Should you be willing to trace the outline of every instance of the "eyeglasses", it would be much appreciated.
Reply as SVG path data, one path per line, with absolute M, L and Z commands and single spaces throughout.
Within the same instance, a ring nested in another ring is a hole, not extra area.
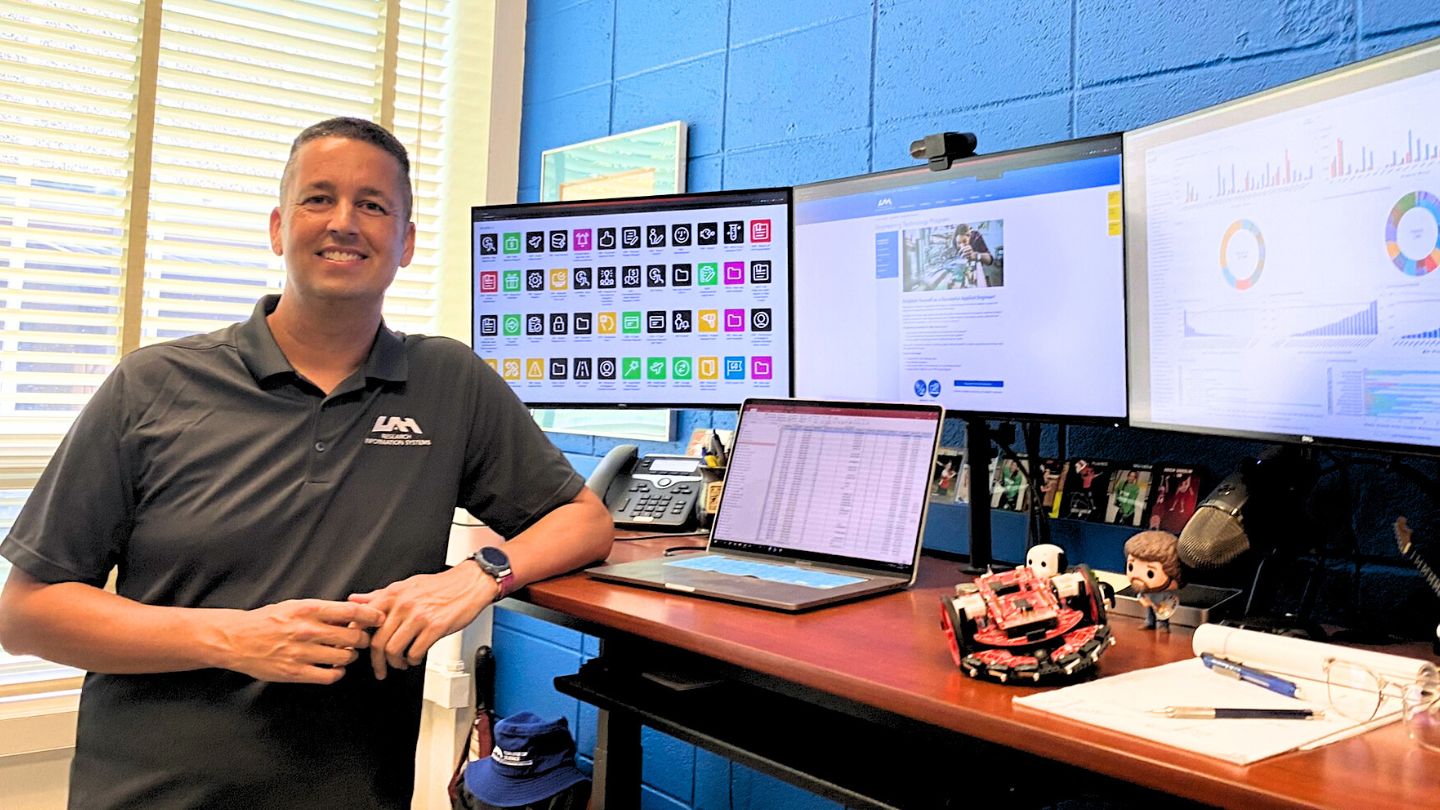
M 1329 658 L 1324 663 L 1329 706 L 1348 719 L 1363 723 L 1380 716 L 1402 712 L 1408 735 L 1425 748 L 1440 751 L 1440 674 L 1432 667 L 1426 668 L 1415 681 L 1404 683 L 1387 678 L 1360 664 Z

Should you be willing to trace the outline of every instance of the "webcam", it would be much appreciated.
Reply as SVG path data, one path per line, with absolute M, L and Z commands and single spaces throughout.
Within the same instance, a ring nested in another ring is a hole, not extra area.
M 913 141 L 910 147 L 910 153 L 913 158 L 927 160 L 929 168 L 933 171 L 943 171 L 949 168 L 954 160 L 974 156 L 978 137 L 973 133 L 943 132 L 928 135 L 923 138 Z

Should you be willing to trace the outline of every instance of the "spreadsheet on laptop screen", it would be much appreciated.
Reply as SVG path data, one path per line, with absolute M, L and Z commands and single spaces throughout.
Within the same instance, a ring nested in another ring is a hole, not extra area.
M 723 502 L 712 537 L 726 543 L 908 565 L 913 561 L 933 458 L 938 412 L 787 405 L 746 406 L 730 461 Z

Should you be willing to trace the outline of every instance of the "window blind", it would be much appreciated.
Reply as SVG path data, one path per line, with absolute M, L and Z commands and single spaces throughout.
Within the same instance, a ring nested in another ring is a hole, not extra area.
M 415 261 L 398 275 L 387 299 L 386 322 L 405 332 L 436 332 L 438 282 L 447 52 L 452 12 L 447 0 L 270 0 L 263 4 L 201 0 L 89 0 L 84 3 L 30 0 L 0 6 L 0 489 L 24 490 L 33 483 L 74 417 L 126 349 L 215 329 L 248 316 L 256 298 L 283 287 L 283 264 L 270 250 L 267 225 L 290 142 L 303 127 L 335 114 L 369 118 L 390 126 L 411 152 L 418 232 Z M 143 257 L 126 253 L 133 234 L 143 234 Z M 142 71 L 142 54 L 154 59 L 153 79 Z

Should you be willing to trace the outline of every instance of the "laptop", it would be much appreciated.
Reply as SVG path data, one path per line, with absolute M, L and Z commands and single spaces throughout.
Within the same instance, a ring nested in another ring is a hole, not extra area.
M 587 573 L 599 579 L 795 612 L 907 587 L 915 581 L 927 509 L 930 478 L 943 424 L 943 408 L 927 404 L 891 404 L 783 399 L 749 399 L 742 403 L 724 489 L 705 551 L 591 568 Z

